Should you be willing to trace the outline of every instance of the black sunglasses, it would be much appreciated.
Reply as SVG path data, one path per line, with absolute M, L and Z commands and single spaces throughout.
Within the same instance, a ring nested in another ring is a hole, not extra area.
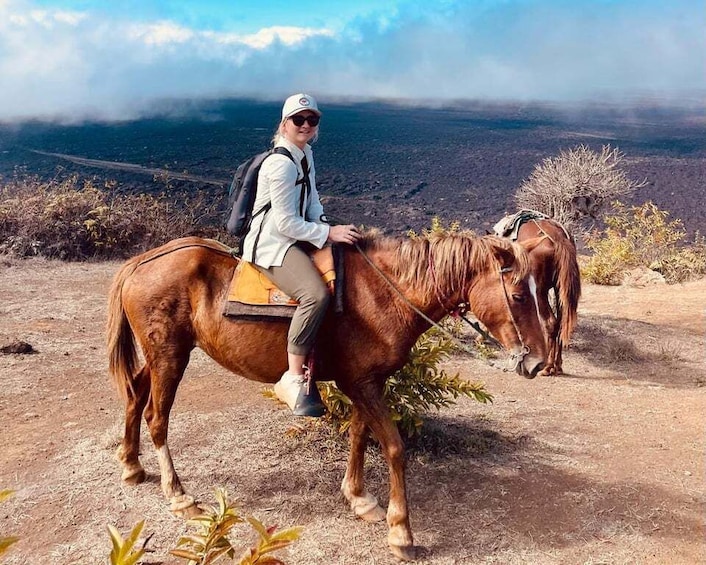
M 295 126 L 300 127 L 304 125 L 305 121 L 312 127 L 316 127 L 320 121 L 320 116 L 314 114 L 306 116 L 299 115 L 295 115 L 290 117 Z

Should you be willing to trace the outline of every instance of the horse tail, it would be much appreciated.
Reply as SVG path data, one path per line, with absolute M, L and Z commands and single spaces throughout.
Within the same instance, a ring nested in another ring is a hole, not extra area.
M 107 330 L 106 336 L 109 364 L 109 371 L 116 387 L 124 400 L 135 393 L 133 381 L 138 360 L 134 333 L 126 314 L 123 303 L 122 296 L 123 285 L 139 264 L 138 260 L 132 259 L 123 266 L 114 278 L 109 295 Z
M 554 248 L 554 257 L 556 273 L 555 289 L 557 298 L 557 306 L 560 323 L 560 333 L 559 338 L 563 346 L 567 346 L 577 323 L 577 312 L 578 304 L 581 293 L 581 283 L 579 267 L 576 257 L 576 249 L 574 244 L 569 240 L 556 238 Z

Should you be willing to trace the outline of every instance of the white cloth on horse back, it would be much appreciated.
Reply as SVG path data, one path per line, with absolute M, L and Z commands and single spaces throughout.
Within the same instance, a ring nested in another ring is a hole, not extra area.
M 286 251 L 297 241 L 306 241 L 321 249 L 326 242 L 330 227 L 321 220 L 324 212 L 316 187 L 312 148 L 306 144 L 304 151 L 281 136 L 276 145 L 287 148 L 294 159 L 294 163 L 287 156 L 275 154 L 269 157 L 264 161 L 258 177 L 257 194 L 253 209 L 254 214 L 269 202 L 273 207 L 265 214 L 261 214 L 255 217 L 243 244 L 243 259 L 251 261 L 255 250 L 255 263 L 261 267 L 281 266 Z M 311 188 L 304 201 L 304 218 L 300 214 L 301 185 L 295 185 L 297 179 L 303 179 L 302 160 L 306 156 L 310 169 L 309 175 Z M 257 250 L 253 249 L 257 239 Z

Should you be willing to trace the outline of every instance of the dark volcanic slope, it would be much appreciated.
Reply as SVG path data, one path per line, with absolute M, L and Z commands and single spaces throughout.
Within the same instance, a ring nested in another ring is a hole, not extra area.
M 633 199 L 635 203 L 650 200 L 683 220 L 692 233 L 703 225 L 706 166 L 706 122 L 700 112 L 660 107 L 622 109 L 599 106 L 572 109 L 532 105 L 470 105 L 439 109 L 403 107 L 378 104 L 334 105 L 324 103 L 321 138 L 316 147 L 318 186 L 331 216 L 393 232 L 428 226 L 431 216 L 438 215 L 445 220 L 459 220 L 478 231 L 488 227 L 507 210 L 513 210 L 511 195 L 541 160 L 583 142 L 598 151 L 603 143 L 619 147 L 627 156 L 627 169 L 633 179 L 647 178 L 649 184 Z M 250 154 L 266 148 L 277 121 L 280 105 L 240 101 L 225 101 L 192 107 L 171 118 L 142 120 L 115 124 L 86 124 L 71 127 L 37 123 L 0 127 L 0 174 L 8 178 L 17 167 L 45 178 L 76 172 L 83 176 L 117 180 L 125 190 L 161 191 L 165 185 L 154 182 L 149 175 L 88 167 L 29 152 L 28 148 L 101 160 L 138 164 L 150 168 L 160 168 L 228 181 L 236 165 Z M 172 183 L 174 189 L 217 191 L 217 187 L 177 180 Z

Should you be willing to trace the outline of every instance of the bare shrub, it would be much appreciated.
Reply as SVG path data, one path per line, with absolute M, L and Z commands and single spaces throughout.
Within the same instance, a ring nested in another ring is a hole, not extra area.
M 133 255 L 178 237 L 195 233 L 208 236 L 214 236 L 218 231 L 203 221 L 204 217 L 211 218 L 213 205 L 198 193 L 194 197 L 177 198 L 164 195 L 130 194 L 118 194 L 112 182 L 101 188 L 97 187 L 90 181 L 79 183 L 77 175 L 60 181 L 42 182 L 32 177 L 18 178 L 0 187 L 0 251 L 20 256 L 39 255 L 67 260 L 104 259 Z
M 555 219 L 572 231 L 578 230 L 581 220 L 589 217 L 595 219 L 601 216 L 605 204 L 621 197 L 632 194 L 635 190 L 645 185 L 645 181 L 637 182 L 630 180 L 620 167 L 625 155 L 616 148 L 604 145 L 600 154 L 583 145 L 561 152 L 558 156 L 545 159 L 537 165 L 528 179 L 524 181 L 514 196 L 517 206 L 521 209 L 532 209 L 543 213 Z

